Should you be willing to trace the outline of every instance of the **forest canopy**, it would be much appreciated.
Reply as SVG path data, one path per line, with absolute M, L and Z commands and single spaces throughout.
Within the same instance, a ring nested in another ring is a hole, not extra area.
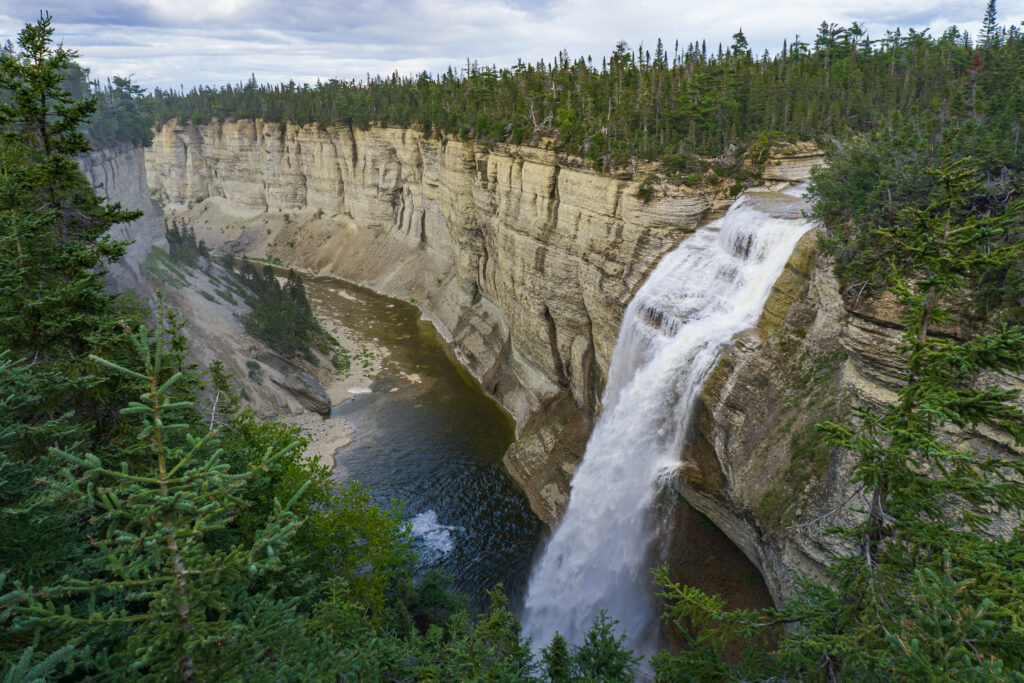
M 823 22 L 812 40 L 787 39 L 775 54 L 753 54 L 741 29 L 731 45 L 713 47 L 700 40 L 632 47 L 624 41 L 599 60 L 560 52 L 553 60 L 499 67 L 470 62 L 440 74 L 375 76 L 361 82 L 333 79 L 315 84 L 259 84 L 254 76 L 244 83 L 180 91 L 155 89 L 150 99 L 157 121 L 207 122 L 212 118 L 258 118 L 283 124 L 419 126 L 423 131 L 487 141 L 533 144 L 550 141 L 561 151 L 589 158 L 596 167 L 607 169 L 633 158 L 658 159 L 671 170 L 686 172 L 693 155 L 720 156 L 735 146 L 748 147 L 758 140 L 842 138 L 873 130 L 894 114 L 924 115 L 947 123 L 958 117 L 992 113 L 987 108 L 995 105 L 1019 126 L 1022 108 L 979 98 L 978 88 L 1013 75 L 1020 51 L 1020 26 L 996 27 L 976 43 L 968 33 L 953 25 L 936 37 L 928 30 L 893 30 L 872 38 L 858 23 L 846 26 Z

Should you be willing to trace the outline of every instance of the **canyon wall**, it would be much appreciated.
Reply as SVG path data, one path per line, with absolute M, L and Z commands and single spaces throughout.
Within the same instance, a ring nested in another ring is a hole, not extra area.
M 143 276 L 139 267 L 155 242 L 163 239 L 164 227 L 161 207 L 151 197 L 147 181 L 144 149 L 130 144 L 123 144 L 96 149 L 78 158 L 79 167 L 87 179 L 102 197 L 106 197 L 108 201 L 120 203 L 123 209 L 140 210 L 144 212 L 141 218 L 131 223 L 114 226 L 111 233 L 115 239 L 132 242 L 122 260 L 109 266 L 108 281 L 114 289 L 120 292 L 136 292 L 142 297 L 151 296 L 155 291 L 153 285 Z
M 330 380 L 331 372 L 301 360 L 284 358 L 260 340 L 247 333 L 238 317 L 250 311 L 247 304 L 229 295 L 216 296 L 231 278 L 220 265 L 208 262 L 192 267 L 168 259 L 163 208 L 152 197 L 147 181 L 145 149 L 127 144 L 94 149 L 78 159 L 79 168 L 99 194 L 127 209 L 143 211 L 143 215 L 133 222 L 114 226 L 111 231 L 112 238 L 130 243 L 124 256 L 116 262 L 107 265 L 106 281 L 111 290 L 149 302 L 154 301 L 159 287 L 166 303 L 179 312 L 185 325 L 182 331 L 190 340 L 189 359 L 203 369 L 220 360 L 229 375 L 250 380 L 236 382 L 236 391 L 243 391 L 249 405 L 262 416 L 296 415 L 311 411 L 323 413 L 331 409 L 328 399 L 319 383 Z M 252 381 L 258 370 L 259 382 Z
M 212 247 L 280 261 L 319 274 L 337 276 L 416 303 L 446 337 L 457 357 L 515 417 L 519 438 L 504 459 L 511 474 L 523 485 L 537 514 L 551 525 L 557 521 L 568 499 L 569 483 L 590 432 L 626 303 L 661 256 L 731 200 L 715 187 L 661 186 L 648 203 L 637 198 L 638 180 L 598 174 L 548 150 L 425 138 L 414 130 L 329 128 L 237 121 L 197 125 L 163 125 L 146 157 L 147 181 L 170 215 L 187 220 Z M 843 456 L 824 450 L 812 424 L 846 410 L 864 376 L 875 376 L 892 348 L 890 338 L 869 339 L 885 325 L 859 328 L 844 308 L 829 266 L 814 256 L 814 235 L 804 237 L 772 294 L 759 326 L 735 339 L 707 383 L 695 432 L 676 476 L 676 491 L 727 533 L 761 571 L 777 602 L 792 594 L 794 571 L 818 574 L 837 549 L 820 531 L 848 509 Z M 763 168 L 766 181 L 802 181 L 822 155 L 810 145 L 786 149 Z
M 714 205 L 714 193 L 675 187 L 646 203 L 636 197 L 638 182 L 606 176 L 567 163 L 553 152 L 523 147 L 434 139 L 408 129 L 295 126 L 243 120 L 195 126 L 170 123 L 161 128 L 146 156 L 148 181 L 170 210 L 209 201 L 219 218 L 208 223 L 194 213 L 191 224 L 212 245 L 230 245 L 251 255 L 279 257 L 286 264 L 356 282 L 389 295 L 413 300 L 439 328 L 464 366 L 511 412 L 521 431 L 538 406 L 565 390 L 585 412 L 596 412 L 625 302 L 657 259 L 693 229 Z M 247 226 L 237 232 L 218 233 L 225 223 Z
M 336 276 L 415 303 L 445 337 L 457 358 L 514 417 L 519 435 L 528 437 L 505 460 L 543 520 L 553 524 L 567 501 L 569 480 L 585 444 L 592 417 L 600 411 L 600 399 L 624 307 L 649 270 L 712 211 L 729 205 L 725 180 L 716 187 L 659 186 L 648 202 L 636 197 L 640 183 L 631 176 L 604 176 L 550 150 L 428 137 L 409 129 L 296 126 L 241 120 L 194 126 L 170 122 L 159 129 L 146 157 L 147 181 L 170 215 L 187 221 L 211 247 L 259 257 L 276 257 L 286 264 L 318 274 Z

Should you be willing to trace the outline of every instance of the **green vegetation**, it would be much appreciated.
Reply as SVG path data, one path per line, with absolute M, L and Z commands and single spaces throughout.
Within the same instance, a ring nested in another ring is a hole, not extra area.
M 418 126 L 427 134 L 538 145 L 549 140 L 560 150 L 581 156 L 607 170 L 638 158 L 659 160 L 669 174 L 705 173 L 710 165 L 699 157 L 719 157 L 717 175 L 730 175 L 740 148 L 751 147 L 760 163 L 773 141 L 840 138 L 876 129 L 889 115 L 930 112 L 941 116 L 950 102 L 972 96 L 973 86 L 997 76 L 988 50 L 1019 50 L 1020 27 L 994 29 L 993 38 L 985 40 L 985 69 L 978 70 L 969 34 L 952 26 L 936 39 L 926 31 L 891 31 L 872 39 L 856 22 L 848 28 L 823 22 L 812 42 L 786 40 L 776 54 L 753 55 L 741 30 L 731 46 L 714 48 L 699 40 L 669 48 L 659 40 L 653 48 L 619 43 L 611 55 L 598 60 L 560 53 L 553 60 L 502 68 L 472 64 L 437 75 L 375 77 L 364 83 L 333 80 L 313 86 L 296 84 L 260 85 L 254 80 L 218 88 L 203 87 L 184 92 L 155 90 L 150 104 L 158 120 L 178 119 L 200 124 L 214 117 L 257 118 L 280 123 L 282 132 L 287 123 L 368 127 L 372 125 Z M 997 66 L 998 74 L 1011 75 L 1012 64 Z
M 89 77 L 89 70 L 74 62 L 75 52 L 66 49 L 67 58 L 53 71 L 53 79 L 60 79 L 59 86 L 67 102 L 92 102 L 87 105 L 95 115 L 77 121 L 76 128 L 97 146 L 109 146 L 124 143 L 147 147 L 152 141 L 154 119 L 152 113 L 152 102 L 146 95 L 142 87 L 132 83 L 130 78 L 116 76 L 104 85 Z M 0 47 L 0 58 L 16 59 L 19 55 L 14 44 L 8 43 Z
M 465 73 L 307 86 L 244 86 L 151 95 L 120 79 L 105 90 L 107 122 L 94 124 L 93 139 L 147 141 L 148 112 L 200 122 L 215 114 L 322 125 L 419 125 L 423 131 L 489 141 L 551 143 L 606 170 L 635 158 L 654 159 L 687 182 L 736 174 L 742 146 L 757 164 L 779 140 L 831 139 L 830 166 L 814 175 L 815 214 L 826 223 L 825 245 L 852 300 L 888 288 L 902 305 L 904 380 L 894 405 L 821 424 L 824 445 L 805 429 L 791 439 L 796 483 L 821 476 L 831 447 L 852 454 L 859 518 L 836 530 L 852 552 L 834 561 L 825 582 L 802 578 L 797 598 L 776 609 L 725 611 L 724 601 L 657 575 L 668 620 L 680 626 L 684 648 L 654 658 L 657 680 L 1024 680 L 1024 529 L 1024 463 L 1009 452 L 975 452 L 949 435 L 980 427 L 1024 445 L 1024 417 L 1017 393 L 992 378 L 1024 371 L 1022 224 L 1024 44 L 1018 28 L 1002 29 L 990 1 L 978 49 L 954 26 L 937 39 L 913 30 L 870 41 L 860 28 L 823 24 L 813 46 L 795 40 L 774 57 L 751 55 L 741 31 L 729 49 L 711 53 L 696 42 L 670 56 L 659 41 L 653 56 L 622 44 L 598 68 L 583 58 L 498 69 L 468 65 Z M 178 324 L 160 305 L 152 312 L 105 292 L 99 271 L 125 251 L 105 233 L 137 215 L 100 202 L 73 161 L 90 147 L 81 130 L 98 106 L 96 92 L 64 48 L 53 48 L 51 19 L 45 14 L 0 55 L 0 255 L 0 630 L 0 670 L 6 680 L 58 678 L 105 680 L 632 680 L 636 663 L 609 619 L 599 614 L 580 648 L 556 636 L 537 661 L 498 589 L 489 610 L 473 619 L 437 572 L 414 581 L 408 531 L 397 510 L 382 510 L 358 484 L 339 486 L 304 448 L 297 430 L 241 412 L 217 366 L 204 377 L 187 363 Z M 244 263 L 240 273 L 253 293 L 247 327 L 286 354 L 307 351 L 319 333 L 296 273 L 281 287 L 271 268 Z M 172 225 L 171 255 L 154 250 L 142 267 L 162 280 L 175 282 L 201 248 L 191 230 Z M 810 384 L 824 381 L 831 367 L 806 370 Z M 653 198 L 655 177 L 640 187 L 640 199 Z M 339 371 L 353 358 L 338 350 Z M 768 500 L 781 519 L 783 500 Z
M 337 374 L 346 377 L 350 376 L 351 372 L 351 362 L 352 360 L 350 352 L 346 349 L 342 347 L 336 351 L 332 358 L 332 363 L 334 366 Z
M 149 146 L 153 138 L 153 124 L 152 107 L 142 87 L 131 83 L 130 78 L 115 76 L 112 81 L 101 87 L 97 81 L 91 81 L 87 90 L 83 88 L 83 94 L 95 96 L 97 103 L 97 115 L 84 127 L 84 131 L 97 147 L 119 143 L 127 143 L 139 146 Z M 75 63 L 70 74 L 82 74 L 78 78 L 86 81 L 89 71 L 82 69 Z
M 167 252 L 157 247 L 153 247 L 147 255 L 140 267 L 140 271 L 151 278 L 156 283 L 160 283 L 166 286 L 178 288 L 183 288 L 188 286 L 187 276 Z
M 1002 527 L 1000 518 L 1014 520 L 1024 511 L 1024 463 L 1013 451 L 978 452 L 950 437 L 949 431 L 982 428 L 1003 433 L 1019 448 L 1024 445 L 1024 413 L 1019 402 L 1020 392 L 991 382 L 992 376 L 1019 374 L 1024 368 L 1024 328 L 1007 324 L 997 312 L 957 336 L 935 334 L 937 327 L 964 313 L 955 306 L 985 296 L 984 282 L 1021 264 L 1020 236 L 1024 202 L 1014 197 L 984 202 L 986 173 L 949 138 L 959 131 L 948 131 L 938 164 L 921 170 L 937 190 L 923 199 L 910 193 L 889 219 L 855 227 L 871 231 L 883 247 L 860 255 L 863 263 L 880 272 L 904 309 L 902 350 L 907 370 L 896 403 L 883 410 L 859 407 L 854 420 L 820 424 L 829 445 L 850 452 L 855 459 L 849 482 L 858 487 L 859 522 L 836 529 L 853 552 L 832 563 L 827 584 L 804 578 L 797 598 L 773 610 L 725 612 L 723 602 L 691 587 L 672 584 L 663 570 L 657 574 L 670 621 L 691 624 L 687 649 L 677 658 L 661 654 L 655 668 L 665 681 L 684 675 L 705 680 L 768 680 L 783 674 L 789 678 L 824 680 L 1024 680 L 1024 628 L 1020 619 L 1024 581 L 1024 528 L 1016 521 Z M 751 647 L 735 662 L 723 656 L 729 644 L 753 643 L 765 631 L 774 631 L 780 645 L 774 653 Z M 802 449 L 813 466 L 822 452 L 807 434 L 794 437 L 794 460 Z M 834 181 L 835 167 L 822 174 Z
M 279 283 L 272 267 L 267 264 L 259 271 L 246 259 L 240 271 L 240 280 L 252 294 L 245 299 L 252 310 L 241 317 L 247 332 L 271 345 L 275 349 L 285 354 L 300 353 L 308 356 L 313 343 L 325 336 L 309 305 L 302 280 L 293 270 L 289 270 L 285 286 Z
M 664 681 L 681 676 L 710 680 L 1024 680 L 1024 631 L 1020 620 L 1024 579 L 1024 531 L 1017 520 L 1024 509 L 1023 465 L 1012 452 L 974 452 L 950 433 L 974 428 L 999 431 L 1019 448 L 1024 444 L 1024 421 L 1019 392 L 1001 387 L 991 379 L 1024 370 L 1024 330 L 1020 327 L 1024 284 L 1024 202 L 1021 198 L 1024 149 L 1018 142 L 1024 105 L 1024 44 L 1017 30 L 1005 31 L 994 23 L 995 2 L 989 2 L 982 43 L 947 95 L 911 110 L 890 112 L 873 131 L 831 150 L 828 166 L 814 173 L 815 216 L 824 222 L 823 250 L 833 257 L 850 306 L 889 290 L 902 306 L 905 379 L 895 404 L 883 410 L 860 407 L 852 418 L 821 424 L 823 445 L 803 431 L 792 441 L 793 466 L 820 467 L 823 446 L 843 449 L 855 457 L 850 481 L 858 488 L 859 521 L 830 531 L 844 538 L 852 554 L 834 560 L 825 583 L 804 578 L 797 597 L 776 610 L 726 612 L 721 600 L 669 581 L 665 572 L 658 573 L 669 621 L 690 624 L 688 647 L 677 659 L 661 654 L 655 668 Z M 773 653 L 750 645 L 767 631 L 779 640 Z M 765 498 L 764 506 L 781 510 L 785 501 Z M 724 655 L 735 647 L 747 649 L 740 658 Z M 786 474 L 800 480 L 806 473 L 794 470 Z
M 877 131 L 831 153 L 829 167 L 815 174 L 812 191 L 817 200 L 814 213 L 828 228 L 823 247 L 837 259 L 837 273 L 852 299 L 887 287 L 892 267 L 906 268 L 920 255 L 890 240 L 888 231 L 908 218 L 907 211 L 923 213 L 946 192 L 935 169 L 950 159 L 968 159 L 977 172 L 960 205 L 950 207 L 953 219 L 966 220 L 975 215 L 1001 216 L 1013 228 L 1000 233 L 1004 246 L 1021 244 L 1024 222 L 1016 212 L 1024 182 L 1024 146 L 1019 141 L 1024 100 L 1024 39 L 979 53 L 978 62 L 987 64 L 986 75 L 971 85 L 972 98 L 950 107 L 942 116 L 894 117 Z M 982 318 L 1001 308 L 1006 319 L 1024 320 L 1024 271 L 1020 261 L 993 264 L 990 270 L 975 273 L 962 293 Z
M 175 219 L 166 231 L 170 257 L 180 263 L 194 267 L 203 259 L 208 259 L 210 253 L 203 240 L 196 240 L 194 230 L 189 226 L 179 226 Z

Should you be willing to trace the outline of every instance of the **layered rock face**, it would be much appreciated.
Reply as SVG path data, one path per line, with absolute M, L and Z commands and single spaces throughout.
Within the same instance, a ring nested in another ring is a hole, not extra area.
M 682 459 L 675 487 L 689 503 L 709 517 L 759 568 L 776 603 L 792 595 L 797 574 L 820 576 L 830 557 L 845 551 L 823 530 L 848 515 L 850 495 L 846 474 L 850 465 L 846 456 L 827 448 L 813 425 L 825 419 L 843 418 L 854 397 L 851 378 L 858 364 L 848 356 L 847 315 L 829 264 L 815 257 L 815 233 L 809 233 L 800 241 L 782 276 L 778 279 L 757 327 L 739 335 L 722 356 L 703 388 L 694 430 Z M 874 356 L 894 353 L 892 348 L 874 347 L 866 365 L 874 366 Z
M 592 416 L 596 414 L 625 304 L 652 266 L 700 223 L 709 210 L 729 204 L 713 190 L 663 186 L 648 203 L 637 198 L 638 181 L 593 173 L 577 162 L 541 149 L 427 138 L 415 131 L 403 129 L 294 126 L 244 120 L 195 126 L 169 123 L 160 128 L 146 156 L 147 180 L 171 214 L 185 216 L 209 245 L 255 256 L 273 256 L 292 266 L 356 282 L 388 295 L 413 300 L 445 336 L 458 359 L 514 417 L 520 434 L 544 432 L 549 439 L 539 450 L 518 449 L 506 460 L 543 518 L 551 524 L 561 512 L 574 466 L 573 456 L 562 457 L 556 468 L 549 467 L 550 444 L 561 443 L 578 458 Z M 574 403 L 577 413 L 554 424 L 542 405 Z
M 130 243 L 123 258 L 107 266 L 106 282 L 112 290 L 147 300 L 155 299 L 158 286 L 171 307 L 179 311 L 187 323 L 182 332 L 190 339 L 190 360 L 207 369 L 216 361 L 223 362 L 226 372 L 239 380 L 238 389 L 244 391 L 250 405 L 261 415 L 299 414 L 307 410 L 320 413 L 330 412 L 330 403 L 319 382 L 330 380 L 330 372 L 322 369 L 314 379 L 307 371 L 317 372 L 316 366 L 299 360 L 284 358 L 245 331 L 238 317 L 250 310 L 244 302 L 227 301 L 210 295 L 231 278 L 217 263 L 197 268 L 167 263 L 164 210 L 153 200 L 147 180 L 144 148 L 123 144 L 94 150 L 78 159 L 80 169 L 99 194 L 127 209 L 144 211 L 143 216 L 131 223 L 114 226 L 111 237 Z M 183 280 L 167 276 L 172 268 Z
M 777 604 L 795 595 L 795 579 L 801 575 L 822 578 L 831 558 L 851 552 L 835 535 L 826 533 L 828 526 L 853 524 L 870 504 L 860 487 L 849 482 L 854 459 L 851 453 L 828 448 L 815 425 L 825 420 L 843 421 L 851 416 L 853 405 L 882 409 L 896 400 L 896 392 L 905 382 L 905 365 L 899 353 L 902 333 L 902 311 L 891 293 L 865 300 L 844 301 L 828 260 L 815 254 L 815 234 L 804 236 L 775 286 L 757 327 L 738 336 L 722 357 L 703 388 L 695 427 L 674 485 L 687 501 L 714 521 L 760 570 Z M 948 426 L 944 438 L 983 455 L 1019 452 L 1010 434 L 987 428 L 963 431 Z M 978 382 L 1024 389 L 1024 377 L 985 375 Z M 965 338 L 972 334 L 967 320 L 934 328 L 937 333 Z M 995 533 L 1012 528 L 1016 521 L 998 518 L 992 529 Z
M 585 411 L 595 413 L 625 303 L 651 266 L 700 222 L 713 203 L 713 195 L 684 188 L 646 203 L 634 196 L 639 184 L 565 165 L 553 152 L 521 147 L 430 139 L 407 129 L 329 127 L 282 125 L 245 120 L 196 126 L 168 124 L 160 129 L 146 159 L 149 185 L 159 190 L 167 207 L 220 199 L 219 210 L 251 225 L 259 214 L 288 212 L 299 218 L 267 235 L 229 236 L 250 253 L 262 250 L 290 265 L 351 280 L 395 297 L 411 298 L 438 326 L 461 361 L 511 413 L 522 430 L 536 407 L 565 389 Z M 320 210 L 322 220 L 312 220 L 303 211 Z M 206 233 L 209 242 L 218 242 L 218 235 Z

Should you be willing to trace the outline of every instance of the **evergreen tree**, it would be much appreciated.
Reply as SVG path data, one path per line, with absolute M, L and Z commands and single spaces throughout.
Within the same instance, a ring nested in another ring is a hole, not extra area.
M 905 308 L 904 329 L 907 381 L 896 404 L 881 414 L 869 409 L 859 411 L 860 426 L 825 424 L 832 443 L 858 455 L 851 480 L 862 483 L 869 503 L 864 521 L 843 533 L 857 546 L 857 554 L 834 565 L 837 584 L 829 599 L 822 599 L 808 612 L 793 611 L 817 627 L 815 636 L 795 637 L 799 656 L 815 655 L 838 671 L 886 671 L 896 677 L 927 678 L 942 675 L 966 680 L 1024 671 L 1024 629 L 1011 618 L 1022 606 L 1014 588 L 1024 577 L 1024 530 L 1002 535 L 992 527 L 995 513 L 1019 514 L 1024 508 L 1024 491 L 1017 482 L 1024 472 L 1019 458 L 977 453 L 951 443 L 942 430 L 983 427 L 1007 432 L 1018 445 L 1024 443 L 1024 411 L 1014 402 L 1019 392 L 987 383 L 984 375 L 1020 372 L 1024 365 L 1024 328 L 999 324 L 967 341 L 929 334 L 936 324 L 950 320 L 950 306 L 978 275 L 1019 259 L 1019 247 L 1006 239 L 1024 212 L 1024 202 L 1016 201 L 1002 214 L 973 214 L 970 204 L 981 175 L 968 159 L 948 160 L 932 171 L 942 192 L 924 211 L 905 209 L 896 225 L 882 233 L 907 254 L 891 259 L 891 284 Z M 828 617 L 837 628 L 832 641 L 824 640 L 825 611 L 843 604 L 838 613 Z M 999 565 L 999 578 L 987 572 Z
M 336 123 L 365 129 L 372 125 L 418 126 L 426 138 L 447 135 L 481 140 L 533 144 L 550 138 L 558 151 L 587 158 L 598 170 L 629 166 L 640 157 L 664 162 L 678 155 L 719 157 L 716 175 L 742 180 L 756 169 L 722 162 L 726 149 L 747 147 L 761 133 L 778 130 L 787 141 L 849 139 L 877 129 L 893 115 L 926 116 L 941 124 L 966 113 L 963 92 L 983 85 L 984 77 L 972 69 L 970 47 L 962 42 L 933 38 L 923 31 L 890 31 L 882 41 L 871 41 L 858 23 L 845 27 L 824 21 L 812 45 L 797 38 L 779 54 L 753 61 L 743 30 L 738 32 L 730 49 L 708 54 L 705 41 L 696 41 L 670 66 L 663 43 L 650 59 L 645 50 L 618 44 L 597 70 L 591 60 L 560 53 L 556 60 L 501 68 L 472 66 L 433 77 L 368 76 L 364 82 L 333 80 L 306 88 L 249 82 L 220 87 L 199 87 L 188 92 L 155 91 L 149 103 L 158 119 L 201 122 L 217 117 L 259 116 L 286 128 L 288 123 L 325 125 Z M 1018 33 L 984 49 L 1010 48 L 1000 55 L 978 55 L 987 65 L 1009 64 L 1024 46 Z M 1000 84 L 1003 99 L 1016 92 L 1021 76 L 1007 67 Z M 1005 107 L 1011 128 L 1002 130 L 1002 139 L 1015 139 L 1012 126 L 1020 123 L 1021 107 Z M 702 167 L 680 172 L 684 177 L 697 171 L 705 175 L 713 163 L 705 158 Z M 677 171 L 666 163 L 668 176 Z
M 107 261 L 123 254 L 123 245 L 110 239 L 106 234 L 111 226 L 137 218 L 141 213 L 122 211 L 118 205 L 104 205 L 79 171 L 74 157 L 89 150 L 88 142 L 77 129 L 97 107 L 94 98 L 75 101 L 63 85 L 65 72 L 76 53 L 51 46 L 52 18 L 45 12 L 35 24 L 26 26 L 17 39 L 20 52 L 0 54 L 0 90 L 9 95 L 0 101 L 0 160 L 6 171 L 0 181 L 0 253 L 6 266 L 0 273 L 0 343 L 11 349 L 39 355 L 79 354 L 89 347 L 88 338 L 113 307 L 111 297 L 104 292 L 102 279 L 85 276 Z
M 573 665 L 567 641 L 560 633 L 556 632 L 550 644 L 542 650 L 542 661 L 547 678 L 550 683 L 572 683 L 576 678 L 573 671 Z
M 980 46 L 990 48 L 999 44 L 1000 40 L 1000 33 L 997 21 L 996 0 L 989 0 L 986 9 L 983 19 L 981 33 L 979 41 Z
M 323 333 L 309 305 L 302 278 L 290 268 L 283 288 L 279 282 L 272 267 L 266 266 L 259 272 L 247 261 L 241 269 L 242 279 L 253 292 L 253 296 L 247 298 L 251 311 L 242 317 L 246 330 L 255 337 L 263 340 L 282 353 L 300 353 L 309 354 L 309 348 L 315 337 Z
M 615 632 L 616 620 L 612 619 L 602 610 L 594 619 L 590 629 L 584 634 L 584 642 L 575 650 L 573 660 L 584 681 L 606 681 L 610 683 L 624 683 L 635 680 L 635 668 L 641 659 L 623 645 L 627 634 Z
M 170 391 L 182 377 L 181 371 L 168 372 L 161 309 L 155 335 L 142 326 L 131 338 L 144 359 L 141 373 L 103 359 L 94 359 L 146 384 L 147 391 L 121 414 L 140 418 L 136 443 L 119 469 L 106 468 L 95 454 L 69 449 L 54 449 L 69 465 L 62 480 L 53 482 L 54 493 L 91 515 L 92 542 L 99 552 L 88 559 L 91 578 L 63 580 L 35 588 L 16 589 L 4 599 L 14 614 L 13 630 L 46 629 L 116 632 L 131 627 L 122 656 L 98 658 L 89 663 L 105 675 L 119 678 L 133 672 L 154 678 L 190 680 L 237 676 L 252 656 L 273 645 L 275 634 L 298 619 L 291 605 L 245 588 L 278 562 L 280 550 L 295 533 L 300 521 L 288 510 L 303 490 L 266 519 L 262 529 L 246 545 L 232 543 L 222 535 L 248 504 L 246 497 L 248 485 L 286 451 L 268 453 L 246 473 L 232 474 L 212 434 L 190 435 L 187 422 L 176 422 L 192 404 L 173 400 Z
M 747 40 L 741 28 L 733 36 L 733 43 L 730 49 L 730 51 L 734 57 L 739 57 L 746 56 L 750 48 Z
M 335 492 L 329 477 L 284 448 L 297 434 L 241 416 L 220 437 L 227 448 L 217 449 L 213 436 L 187 437 L 202 421 L 188 405 L 199 379 L 182 361 L 185 346 L 170 323 L 152 345 L 119 329 L 116 320 L 138 321 L 144 313 L 107 294 L 97 267 L 102 257 L 115 257 L 120 249 L 102 236 L 108 226 L 132 215 L 104 205 L 78 171 L 72 156 L 88 148 L 77 128 L 94 103 L 69 100 L 57 77 L 73 53 L 50 47 L 51 19 L 45 14 L 19 36 L 20 52 L 6 50 L 0 59 L 4 93 L 0 115 L 4 172 L 0 178 L 0 248 L 7 265 L 0 285 L 0 511 L 0 671 L 7 681 L 22 676 L 179 679 L 246 675 L 257 678 L 328 678 L 341 673 L 336 647 L 305 627 L 309 619 L 296 611 L 300 601 L 313 599 L 325 574 L 344 578 L 362 611 L 383 609 L 384 595 L 408 568 L 408 543 L 396 514 L 381 511 L 356 485 Z M 299 518 L 275 502 L 291 500 L 314 529 L 297 533 Z M 137 393 L 145 393 L 124 415 L 117 410 Z M 144 405 L 149 424 L 131 424 Z M 103 364 L 89 359 L 88 352 L 103 353 Z M 140 368 L 135 346 L 149 364 Z

